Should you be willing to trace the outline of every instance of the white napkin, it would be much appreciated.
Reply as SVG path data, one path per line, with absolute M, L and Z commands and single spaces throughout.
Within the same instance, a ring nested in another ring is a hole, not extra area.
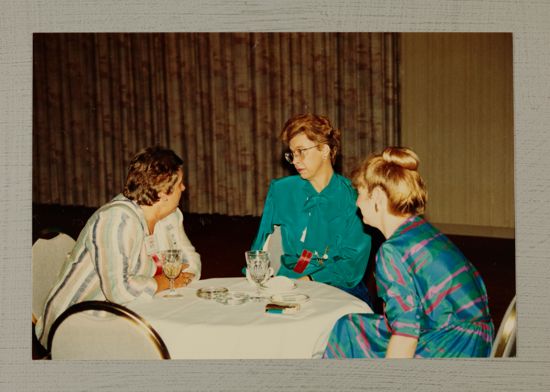
M 291 290 L 296 287 L 294 280 L 284 276 L 275 276 L 263 284 L 269 291 L 276 292 L 282 292 Z

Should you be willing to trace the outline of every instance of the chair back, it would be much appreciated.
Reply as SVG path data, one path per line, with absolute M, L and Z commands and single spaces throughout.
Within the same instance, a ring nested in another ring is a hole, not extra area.
M 495 338 L 490 356 L 493 357 L 515 357 L 516 355 L 517 318 L 516 305 L 516 299 L 515 295 L 506 311 L 498 330 L 497 334 Z
M 86 301 L 71 306 L 57 318 L 52 327 L 48 339 L 48 346 L 50 350 L 52 359 L 131 360 L 158 359 L 170 359 L 169 353 L 163 340 L 153 328 L 134 312 L 121 305 L 104 301 Z
M 56 282 L 62 266 L 65 261 L 67 256 L 74 246 L 75 240 L 66 234 L 60 233 L 52 239 L 39 239 L 32 245 L 32 288 L 33 292 L 32 301 L 32 311 L 33 319 L 40 317 L 43 313 L 45 302 L 50 291 Z
M 274 273 L 276 276 L 279 269 L 280 269 L 281 261 L 281 257 L 284 253 L 282 242 L 281 230 L 279 225 L 274 225 L 274 231 L 267 237 L 262 250 L 267 251 L 270 257 L 270 264 L 274 271 Z

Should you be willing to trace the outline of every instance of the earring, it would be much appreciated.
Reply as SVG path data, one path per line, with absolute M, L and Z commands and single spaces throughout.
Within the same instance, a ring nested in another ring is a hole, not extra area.
M 378 207 L 376 202 L 374 206 L 375 212 L 378 212 Z

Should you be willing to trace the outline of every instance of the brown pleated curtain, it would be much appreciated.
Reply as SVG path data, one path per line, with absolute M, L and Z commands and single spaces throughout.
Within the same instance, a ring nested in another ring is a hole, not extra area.
M 399 142 L 398 34 L 383 33 L 280 33 L 52 34 L 40 33 L 33 36 L 33 203 L 99 207 L 122 190 L 127 165 L 133 154 L 143 147 L 160 144 L 171 148 L 184 158 L 186 191 L 182 201 L 183 211 L 194 213 L 214 213 L 230 215 L 260 215 L 270 179 L 294 173 L 282 158 L 284 147 L 278 138 L 282 126 L 289 117 L 297 113 L 312 112 L 327 115 L 335 126 L 342 130 L 342 149 L 337 168 L 347 175 L 359 161 L 371 152 Z

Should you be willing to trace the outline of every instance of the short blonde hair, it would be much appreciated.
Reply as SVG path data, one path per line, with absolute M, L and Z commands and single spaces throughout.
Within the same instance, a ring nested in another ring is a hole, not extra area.
M 331 161 L 333 165 L 336 160 L 336 156 L 340 148 L 340 138 L 341 134 L 339 130 L 333 127 L 327 117 L 309 113 L 297 115 L 289 119 L 283 127 L 280 137 L 285 144 L 289 144 L 290 140 L 299 134 L 303 133 L 311 140 L 318 144 L 327 144 L 330 149 Z
M 427 190 L 424 181 L 418 171 L 419 159 L 416 153 L 407 147 L 388 147 L 381 153 L 372 155 L 353 171 L 352 178 L 353 184 L 356 188 L 365 187 L 370 195 L 374 188 L 379 187 L 386 193 L 389 203 L 388 209 L 392 214 L 401 216 L 410 214 L 417 215 L 424 213 L 427 200 Z

